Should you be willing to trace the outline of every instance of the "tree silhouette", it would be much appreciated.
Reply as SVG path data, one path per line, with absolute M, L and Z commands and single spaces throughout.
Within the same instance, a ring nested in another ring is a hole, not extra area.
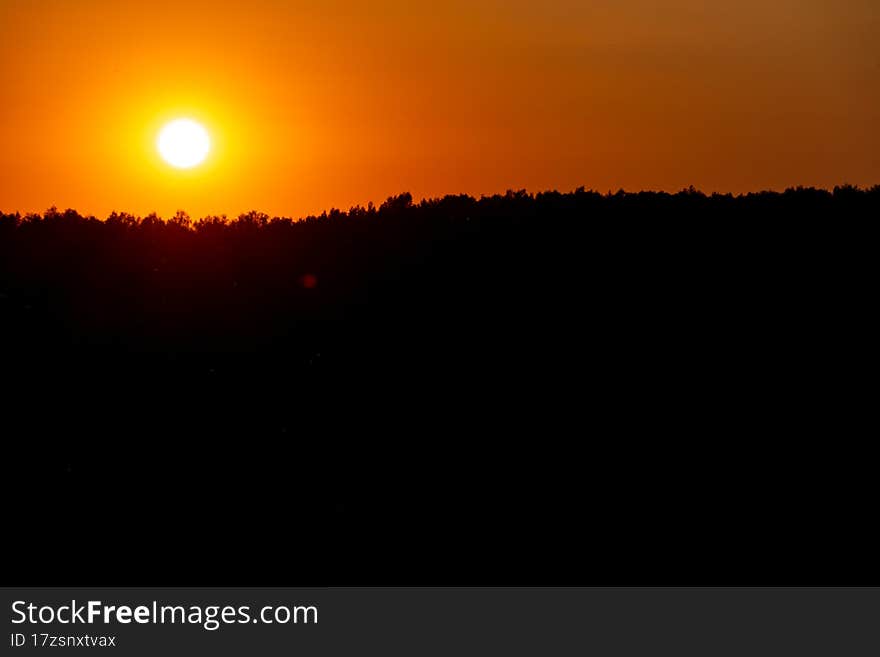
M 235 548 L 257 567 L 275 562 L 255 552 L 268 531 L 279 546 L 315 539 L 314 567 L 346 573 L 353 545 L 386 572 L 404 572 L 400 545 L 425 546 L 443 568 L 466 568 L 465 557 L 437 543 L 489 545 L 498 563 L 512 568 L 510 545 L 526 546 L 551 573 L 612 563 L 638 573 L 650 542 L 652 559 L 680 572 L 695 572 L 694 551 L 721 544 L 730 569 L 754 567 L 741 556 L 758 543 L 788 568 L 812 567 L 805 532 L 837 536 L 833 527 L 847 526 L 849 560 L 872 544 L 863 533 L 871 496 L 866 455 L 831 445 L 864 432 L 856 408 L 870 397 L 869 375 L 874 365 L 873 276 L 880 189 L 839 186 L 830 191 L 803 187 L 744 195 L 576 190 L 433 198 L 415 202 L 408 192 L 371 205 L 296 219 L 250 211 L 235 218 L 112 214 L 103 221 L 53 207 L 41 215 L 0 214 L 0 342 L 3 346 L 4 436 L 24 453 L 8 458 L 6 476 L 19 501 L 9 526 L 21 527 L 21 545 L 44 565 L 59 526 L 80 563 L 102 568 L 86 530 L 98 498 L 120 544 L 134 547 L 155 536 L 154 549 L 137 563 L 174 567 L 165 541 Z M 846 473 L 846 486 L 815 486 L 831 470 Z M 205 563 L 222 570 L 229 563 L 205 548 Z

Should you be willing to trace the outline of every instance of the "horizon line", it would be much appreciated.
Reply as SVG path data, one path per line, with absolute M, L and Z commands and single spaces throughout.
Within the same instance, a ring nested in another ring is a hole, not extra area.
M 214 219 L 223 219 L 230 221 L 243 217 L 264 217 L 268 220 L 287 220 L 295 222 L 318 219 L 332 215 L 376 211 L 394 201 L 408 197 L 407 206 L 418 207 L 452 198 L 459 199 L 465 198 L 475 202 L 498 199 L 526 199 L 536 200 L 543 195 L 571 196 L 582 194 L 603 198 L 644 195 L 676 197 L 684 195 L 708 198 L 724 198 L 739 199 L 762 195 L 783 195 L 787 193 L 812 192 L 833 195 L 840 192 L 873 193 L 880 192 L 880 183 L 867 186 L 845 183 L 824 187 L 798 185 L 782 188 L 769 188 L 740 192 L 723 192 L 715 191 L 708 193 L 692 185 L 673 192 L 657 189 L 646 189 L 630 191 L 622 187 L 614 191 L 601 192 L 595 189 L 580 186 L 568 191 L 549 189 L 533 192 L 523 188 L 518 189 L 508 188 L 504 193 L 482 194 L 478 196 L 466 193 L 448 193 L 441 196 L 425 196 L 416 201 L 410 192 L 404 191 L 388 197 L 378 204 L 371 200 L 366 205 L 356 204 L 346 209 L 332 205 L 318 214 L 309 214 L 296 217 L 289 215 L 271 215 L 253 208 L 230 215 L 226 213 L 202 215 L 194 218 L 184 209 L 178 208 L 169 220 L 185 214 L 189 220 Z M 82 214 L 76 208 L 68 207 L 62 210 L 54 203 L 41 212 L 16 210 L 8 212 L 0 208 L 0 217 L 34 218 L 73 213 L 83 219 L 107 220 L 114 217 L 124 217 L 140 220 L 149 218 L 167 221 L 164 217 L 154 210 L 142 215 L 114 208 L 104 219 L 92 213 Z

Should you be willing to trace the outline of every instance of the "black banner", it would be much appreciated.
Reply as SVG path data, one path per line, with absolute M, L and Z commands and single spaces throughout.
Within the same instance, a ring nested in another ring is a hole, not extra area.
M 637 588 L 543 589 L 402 588 L 236 589 L 51 589 L 4 589 L 8 655 L 65 648 L 108 652 L 119 655 L 381 655 L 385 657 L 426 655 L 666 655 L 703 657 L 709 655 L 877 655 L 880 648 L 877 619 L 880 608 L 880 589 L 787 589 L 737 588 L 641 589 Z

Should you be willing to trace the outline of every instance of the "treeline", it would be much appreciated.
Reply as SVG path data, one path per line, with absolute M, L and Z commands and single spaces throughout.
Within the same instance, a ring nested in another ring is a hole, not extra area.
M 766 369 L 768 350 L 792 372 L 805 366 L 802 349 L 815 353 L 844 325 L 854 335 L 863 329 L 873 265 L 880 190 L 843 186 L 831 191 L 809 188 L 741 195 L 705 195 L 691 188 L 678 193 L 514 192 L 477 199 L 462 195 L 413 202 L 410 193 L 392 197 L 377 207 L 358 207 L 294 221 L 249 211 L 232 220 L 212 216 L 193 221 L 182 212 L 167 220 L 114 213 L 104 221 L 53 208 L 41 215 L 0 216 L 0 330 L 26 377 L 34 361 L 84 359 L 109 365 L 149 354 L 145 367 L 173 358 L 177 368 L 205 360 L 249 368 L 258 362 L 294 373 L 319 372 L 343 385 L 356 380 L 367 389 L 379 381 L 421 380 L 429 388 L 453 375 L 466 388 L 484 377 L 490 386 L 541 376 L 570 391 L 558 372 L 564 362 L 607 382 L 629 385 L 635 378 L 679 377 L 691 367 L 713 378 L 725 367 Z M 728 386 L 739 379 L 728 370 L 718 382 Z M 837 345 L 844 351 L 855 344 L 849 339 Z
M 796 209 L 819 212 L 835 203 L 875 203 L 880 190 L 880 184 L 867 189 L 845 184 L 831 190 L 799 187 L 787 189 L 783 192 L 765 191 L 737 195 L 715 193 L 708 195 L 692 187 L 674 194 L 650 191 L 630 193 L 624 191 L 602 194 L 582 187 L 570 193 L 549 191 L 532 194 L 524 190 L 509 190 L 503 195 L 483 196 L 477 199 L 468 195 L 450 195 L 440 198 L 429 198 L 414 204 L 410 193 L 390 197 L 377 208 L 371 201 L 366 207 L 355 206 L 346 211 L 334 208 L 319 215 L 310 215 L 296 219 L 269 215 L 253 210 L 231 218 L 224 215 L 211 215 L 194 219 L 182 209 L 166 219 L 153 212 L 143 217 L 125 212 L 112 212 L 104 221 L 109 227 L 151 227 L 166 225 L 173 229 L 186 228 L 202 233 L 223 226 L 246 228 L 312 223 L 320 221 L 385 217 L 405 212 L 415 218 L 446 212 L 446 218 L 478 218 L 484 216 L 535 216 L 544 213 L 613 212 L 630 211 L 640 208 L 662 211 L 673 210 L 680 212 L 774 210 L 792 211 Z M 72 209 L 61 211 L 54 206 L 42 214 L 0 213 L 0 224 L 5 230 L 25 224 L 44 222 L 93 223 L 101 220 L 91 215 L 82 215 Z
M 233 554 L 261 572 L 278 572 L 284 563 L 257 554 L 261 546 L 298 546 L 289 563 L 308 563 L 322 573 L 404 573 L 423 552 L 450 577 L 468 566 L 518 568 L 525 553 L 540 555 L 548 572 L 591 572 L 607 563 L 632 573 L 696 572 L 695 551 L 746 574 L 758 558 L 791 569 L 809 568 L 819 556 L 804 550 L 816 536 L 851 536 L 846 559 L 868 545 L 869 458 L 847 440 L 864 434 L 859 408 L 874 401 L 864 378 L 876 370 L 874 303 L 880 188 L 839 187 L 732 196 L 679 193 L 512 192 L 490 197 L 449 196 L 415 203 L 408 193 L 371 206 L 292 221 L 251 212 L 234 219 L 113 215 L 102 221 L 70 210 L 0 217 L 0 344 L 3 350 L 3 435 L 27 456 L 5 459 L 4 480 L 35 495 L 8 522 L 32 528 L 20 539 L 45 568 L 52 540 L 33 525 L 70 527 L 101 499 L 120 545 L 140 553 L 139 564 L 185 564 L 168 545 L 197 544 L 200 564 L 223 571 Z M 84 533 L 77 562 L 101 566 Z M 131 491 L 148 491 L 134 508 L 129 504 Z
M 740 308 L 739 321 L 760 309 L 782 320 L 788 303 L 804 309 L 835 281 L 845 288 L 834 293 L 845 296 L 861 286 L 880 203 L 880 186 L 865 190 L 845 185 L 832 191 L 804 188 L 739 195 L 705 195 L 692 188 L 673 195 L 653 192 L 601 194 L 590 191 L 528 193 L 519 191 L 477 199 L 463 195 L 413 202 L 410 193 L 392 197 L 380 205 L 331 211 L 297 221 L 250 212 L 231 219 L 207 216 L 194 221 L 182 211 L 165 221 L 154 214 L 142 217 L 115 212 L 103 220 L 53 208 L 40 215 L 0 215 L 0 307 L 4 332 L 15 331 L 25 343 L 42 334 L 50 344 L 100 345 L 156 352 L 247 352 L 262 346 L 286 350 L 301 346 L 316 325 L 316 341 L 342 327 L 353 333 L 395 334 L 405 324 L 427 322 L 437 350 L 454 341 L 450 334 L 440 341 L 437 326 L 456 325 L 455 333 L 483 334 L 488 327 L 506 324 L 505 334 L 528 325 L 544 336 L 562 320 L 584 322 L 584 313 L 654 323 L 663 317 L 677 324 L 702 309 Z

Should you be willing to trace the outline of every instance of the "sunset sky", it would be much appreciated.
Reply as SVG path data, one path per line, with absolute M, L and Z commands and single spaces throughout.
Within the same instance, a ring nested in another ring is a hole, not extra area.
M 105 217 L 112 209 L 168 215 L 181 208 L 196 216 L 257 210 L 294 217 L 374 201 L 408 190 L 417 198 L 453 193 L 488 194 L 514 189 L 679 189 L 692 184 L 707 191 L 743 191 L 794 185 L 880 184 L 880 7 L 876 0 L 667 0 L 461 0 L 418 3 L 401 0 L 251 0 L 247 2 L 86 0 L 0 0 L 0 211 L 41 211 L 52 205 Z M 187 170 L 173 169 L 157 154 L 156 139 L 163 124 L 180 116 L 197 120 L 210 133 L 212 148 L 204 163 Z

